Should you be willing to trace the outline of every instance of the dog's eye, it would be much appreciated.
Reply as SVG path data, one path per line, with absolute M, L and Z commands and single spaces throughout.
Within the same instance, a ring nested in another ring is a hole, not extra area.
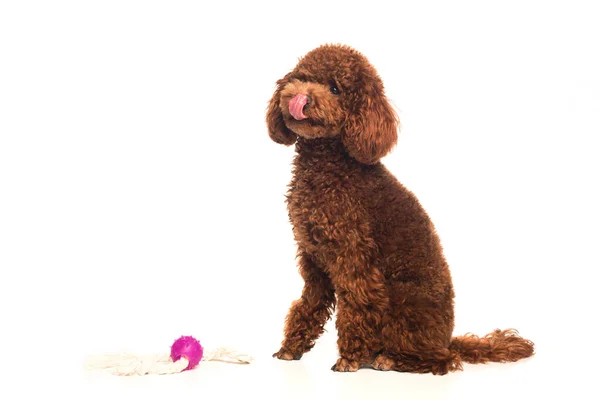
M 331 93 L 335 95 L 339 95 L 340 93 L 340 91 L 336 85 L 332 85 L 329 90 L 330 90 Z

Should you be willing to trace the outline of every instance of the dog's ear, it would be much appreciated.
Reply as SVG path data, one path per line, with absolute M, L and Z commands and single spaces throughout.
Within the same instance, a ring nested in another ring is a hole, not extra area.
M 399 121 L 398 116 L 386 98 L 382 88 L 374 85 L 367 90 L 363 90 L 358 94 L 355 108 L 348 117 L 341 132 L 342 140 L 349 154 L 358 161 L 367 164 L 374 164 L 389 152 L 397 142 Z
M 297 138 L 296 134 L 288 129 L 285 124 L 280 106 L 280 96 L 284 87 L 289 81 L 290 73 L 277 81 L 277 87 L 269 103 L 266 115 L 266 121 L 269 135 L 274 142 L 288 146 L 294 144 Z

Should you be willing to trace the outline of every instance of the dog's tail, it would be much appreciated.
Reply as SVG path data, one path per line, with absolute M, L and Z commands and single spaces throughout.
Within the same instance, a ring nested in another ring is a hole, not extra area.
M 534 344 L 532 341 L 522 338 L 515 329 L 511 329 L 503 330 L 498 329 L 482 337 L 471 334 L 468 334 L 452 338 L 449 349 L 458 353 L 461 361 L 469 363 L 506 362 L 514 362 L 524 358 L 531 357 L 534 353 Z
M 379 355 L 374 362 L 375 369 L 386 370 L 390 369 L 401 372 L 426 373 L 430 372 L 437 375 L 442 375 L 463 369 L 463 363 L 512 362 L 534 355 L 534 343 L 521 337 L 515 329 L 502 330 L 498 329 L 488 335 L 481 337 L 469 334 L 452 338 L 448 348 L 438 348 L 427 352 L 407 353 L 395 355 Z

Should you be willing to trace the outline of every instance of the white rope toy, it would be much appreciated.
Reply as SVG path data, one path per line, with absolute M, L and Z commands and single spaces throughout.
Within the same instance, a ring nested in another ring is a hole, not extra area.
M 191 336 L 183 336 L 177 339 L 171 348 L 171 352 L 157 355 L 139 356 L 128 353 L 119 353 L 90 357 L 86 362 L 87 369 L 95 370 L 100 369 L 109 371 L 113 374 L 122 376 L 156 374 L 172 374 L 195 368 L 200 361 L 218 361 L 239 364 L 248 364 L 253 360 L 251 356 L 222 347 L 213 351 L 205 352 L 199 342 Z

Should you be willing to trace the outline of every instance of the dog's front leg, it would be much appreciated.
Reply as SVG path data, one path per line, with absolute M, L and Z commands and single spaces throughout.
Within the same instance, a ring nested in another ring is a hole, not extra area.
M 299 258 L 299 270 L 305 282 L 301 298 L 294 302 L 287 315 L 284 332 L 284 338 L 281 349 L 272 356 L 286 360 L 299 360 L 303 354 L 312 348 L 316 339 L 323 333 L 326 321 L 330 318 L 335 302 L 335 295 L 331 281 L 327 275 L 317 264 L 313 258 L 300 251 Z
M 354 372 L 363 365 L 371 362 L 375 354 L 381 350 L 380 326 L 384 315 L 389 305 L 389 299 L 385 283 L 385 279 L 380 270 L 376 268 L 369 254 L 361 252 L 365 247 L 350 247 L 337 257 L 336 265 L 331 275 L 338 298 L 336 321 L 336 325 L 338 332 L 338 349 L 341 356 L 331 370 L 341 372 Z

